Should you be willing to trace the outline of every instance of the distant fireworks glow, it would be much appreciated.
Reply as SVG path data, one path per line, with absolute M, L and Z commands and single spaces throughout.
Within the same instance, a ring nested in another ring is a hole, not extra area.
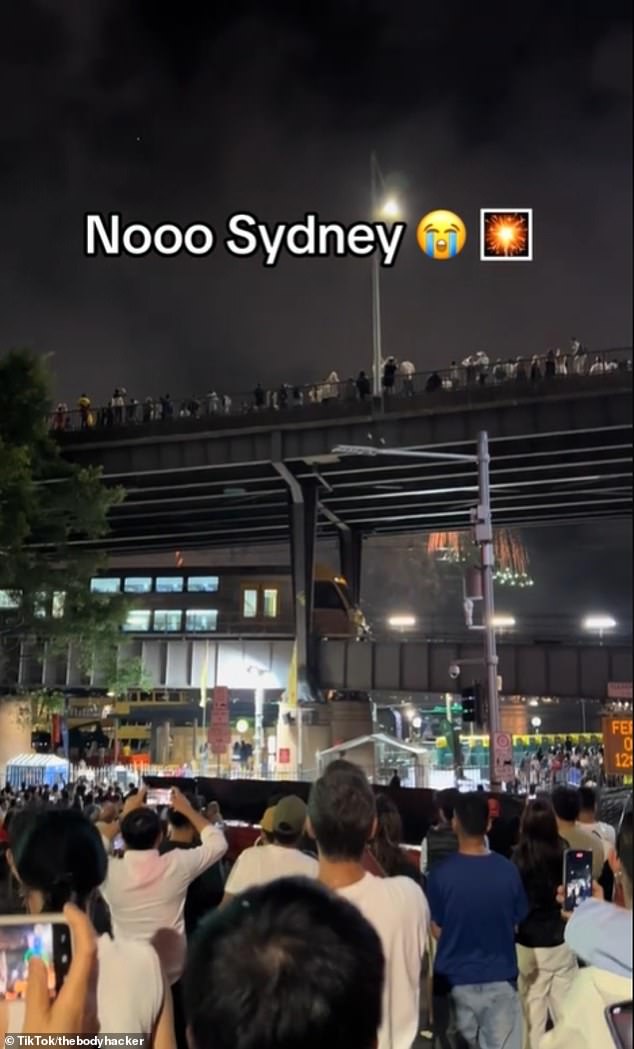
M 504 257 L 523 256 L 527 253 L 529 231 L 527 217 L 524 213 L 520 212 L 491 213 L 486 216 L 485 229 L 485 245 L 487 254 L 491 257 Z
M 494 535 L 495 568 L 494 579 L 501 585 L 523 588 L 534 586 L 534 581 L 530 575 L 528 554 L 520 535 L 516 532 L 508 529 L 498 529 Z M 427 552 L 438 561 L 450 565 L 466 564 L 474 559 L 475 548 L 471 536 L 468 532 L 442 532 L 430 534 L 427 541 Z

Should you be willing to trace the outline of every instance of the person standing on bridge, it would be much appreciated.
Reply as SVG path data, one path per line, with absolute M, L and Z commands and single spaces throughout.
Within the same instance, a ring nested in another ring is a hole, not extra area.
M 77 403 L 80 415 L 80 425 L 82 430 L 85 430 L 91 427 L 94 423 L 94 419 L 91 410 L 91 401 L 86 393 L 82 393 Z
M 370 395 L 371 391 L 371 385 L 366 372 L 362 370 L 359 374 L 356 383 L 359 399 L 364 402 Z
M 389 356 L 385 362 L 383 369 L 383 388 L 386 395 L 390 395 L 394 392 L 396 377 L 398 366 L 396 360 L 393 356 Z

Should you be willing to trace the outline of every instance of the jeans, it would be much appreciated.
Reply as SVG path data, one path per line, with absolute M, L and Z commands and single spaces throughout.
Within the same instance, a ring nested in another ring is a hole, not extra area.
M 450 991 L 456 1027 L 471 1049 L 522 1049 L 522 1014 L 518 993 L 509 982 L 497 982 L 481 985 L 456 986 Z

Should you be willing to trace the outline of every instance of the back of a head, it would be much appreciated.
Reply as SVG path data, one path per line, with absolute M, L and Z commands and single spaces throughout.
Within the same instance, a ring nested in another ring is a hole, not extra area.
M 374 1049 L 380 1020 L 384 969 L 383 953 L 377 934 L 356 908 L 314 883 L 301 879 L 282 879 L 246 893 L 205 921 L 193 941 L 184 978 L 185 1005 L 194 1049 Z
M 309 817 L 321 853 L 330 860 L 359 861 L 371 836 L 376 813 L 375 798 L 366 776 L 361 768 L 345 760 L 337 760 L 330 765 L 322 777 L 316 781 L 311 790 L 308 808 Z
M 482 837 L 486 834 L 489 823 L 489 811 L 488 800 L 484 794 L 476 792 L 460 794 L 455 803 L 455 818 L 457 822 L 459 834 L 471 838 Z
M 193 828 L 188 817 L 171 807 L 167 809 L 166 817 L 168 824 L 175 829 L 180 830 L 189 827 Z M 198 800 L 195 796 L 188 796 L 188 800 L 194 811 L 200 811 L 200 804 Z
M 549 799 L 544 797 L 538 797 L 526 805 L 522 814 L 520 828 L 522 838 L 529 838 L 533 840 L 551 843 L 559 841 L 559 836 L 555 813 L 552 805 Z
M 378 836 L 395 845 L 400 845 L 402 838 L 402 821 L 398 808 L 392 799 L 382 794 L 376 797 L 376 813 L 378 821 Z
M 454 816 L 455 810 L 454 804 L 449 802 L 442 802 L 440 806 L 440 811 L 444 818 L 447 823 L 451 824 Z
M 577 821 L 580 811 L 580 797 L 578 788 L 566 786 L 557 786 L 552 794 L 552 804 L 557 817 L 564 822 L 573 823 Z
M 580 811 L 586 813 L 596 813 L 598 804 L 598 798 L 596 789 L 590 786 L 584 785 L 579 788 L 579 795 Z
M 39 812 L 21 828 L 12 844 L 13 859 L 20 879 L 27 890 L 37 890 L 43 895 L 44 910 L 59 911 L 69 900 L 83 907 L 89 895 L 105 880 L 108 862 L 101 838 L 95 826 L 79 810 L 54 808 Z
M 155 810 L 144 806 L 133 810 L 124 817 L 121 824 L 121 832 L 126 848 L 132 851 L 142 851 L 156 848 L 162 832 L 160 817 Z

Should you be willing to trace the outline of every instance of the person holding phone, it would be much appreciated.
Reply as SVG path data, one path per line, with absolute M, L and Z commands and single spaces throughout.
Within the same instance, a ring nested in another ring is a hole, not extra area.
M 72 958 L 68 972 L 58 995 L 54 998 L 50 997 L 47 970 L 41 959 L 33 958 L 29 964 L 25 1007 L 16 1031 L 9 1003 L 0 999 L 0 1044 L 8 1045 L 7 1034 L 12 1033 L 46 1035 L 50 1034 L 71 1036 L 79 1034 L 93 1035 L 98 1029 L 98 1021 L 95 1010 L 95 981 L 97 969 L 97 938 L 88 917 L 74 905 L 68 903 L 64 908 L 63 914 L 71 934 Z
M 142 788 L 138 793 L 129 796 L 124 805 L 120 829 L 125 845 L 123 859 L 110 858 L 101 891 L 110 909 L 115 940 L 119 937 L 154 943 L 159 953 L 170 985 L 174 985 L 180 978 L 184 966 L 186 949 L 184 909 L 189 885 L 206 870 L 221 859 L 227 850 L 225 835 L 192 807 L 186 796 L 176 789 L 172 790 L 172 808 L 183 815 L 199 836 L 201 844 L 193 849 L 177 849 L 162 855 L 158 851 L 164 837 L 159 813 L 145 805 L 146 790 Z M 112 824 L 107 832 L 113 839 L 119 831 L 119 824 Z
M 631 807 L 624 812 L 617 835 L 616 852 L 611 858 L 618 879 L 622 883 L 625 907 L 599 900 L 600 888 L 595 884 L 595 898 L 584 902 L 568 919 L 565 936 L 566 944 L 587 965 L 578 973 L 564 1002 L 561 1014 L 553 1030 L 544 1036 L 539 1049 L 611 1049 L 614 1043 L 609 1023 L 609 1011 L 613 1006 L 632 1001 L 632 910 L 634 875 L 633 819 Z M 562 886 L 557 895 L 558 902 L 563 902 L 564 895 Z
M 75 903 L 82 911 L 89 912 L 96 891 L 106 876 L 108 862 L 97 829 L 78 809 L 51 809 L 39 812 L 19 827 L 17 835 L 12 838 L 10 860 L 21 885 L 29 914 L 58 913 L 68 903 Z M 173 1049 L 173 1031 L 171 999 L 156 951 L 148 944 L 115 939 L 105 934 L 96 940 L 98 971 L 96 992 L 99 1023 L 101 1034 L 127 1032 L 152 1037 L 154 1049 Z M 43 960 L 36 957 L 38 967 Z

